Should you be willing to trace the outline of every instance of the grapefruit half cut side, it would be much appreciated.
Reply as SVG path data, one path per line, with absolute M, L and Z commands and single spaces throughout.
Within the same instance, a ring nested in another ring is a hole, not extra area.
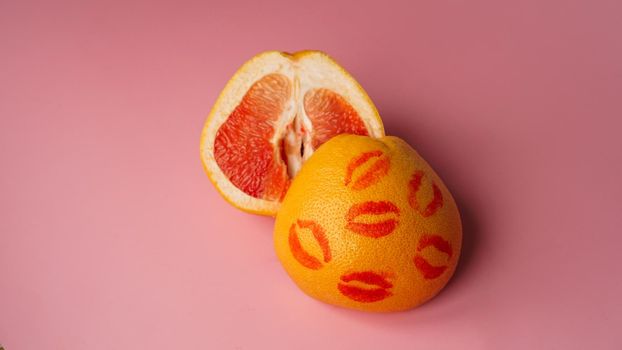
M 201 157 L 206 173 L 222 196 L 234 206 L 245 211 L 265 215 L 276 215 L 289 184 L 304 163 L 318 147 L 336 135 L 345 133 L 378 137 L 384 136 L 383 125 L 375 106 L 360 85 L 338 64 L 326 54 L 318 51 L 303 51 L 292 54 L 270 50 L 256 56 L 244 64 L 229 81 L 217 100 L 205 124 L 201 139 Z

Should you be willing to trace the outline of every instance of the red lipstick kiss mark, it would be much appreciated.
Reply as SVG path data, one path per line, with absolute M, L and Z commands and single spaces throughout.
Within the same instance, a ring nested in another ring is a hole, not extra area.
M 450 243 L 438 235 L 424 235 L 420 240 L 417 247 L 417 251 L 420 252 L 428 246 L 432 246 L 441 252 L 447 254 L 449 260 L 452 255 L 452 251 Z M 416 267 L 423 275 L 427 279 L 433 279 L 438 277 L 446 271 L 447 267 L 446 265 L 436 266 L 431 265 L 425 258 L 418 254 L 414 258 L 414 263 Z
M 338 283 L 338 289 L 343 295 L 355 301 L 362 302 L 374 302 L 382 300 L 392 295 L 392 294 L 388 289 L 392 288 L 393 284 L 388 281 L 386 277 L 380 274 L 369 271 L 364 271 L 362 272 L 355 272 L 343 275 L 340 278 L 343 283 Z M 369 289 L 347 284 L 354 281 L 373 287 Z
M 389 213 L 394 213 L 396 217 L 399 216 L 399 208 L 393 203 L 386 201 L 372 202 L 374 201 L 369 201 L 353 205 L 349 210 L 346 216 L 347 223 L 346 228 L 351 231 L 364 236 L 375 238 L 383 237 L 391 233 L 396 228 L 398 221 L 393 218 L 386 219 L 378 222 L 370 223 L 356 222 L 357 217 L 364 215 L 383 215 Z
M 390 166 L 390 160 L 382 151 L 377 150 L 375 151 L 365 152 L 353 158 L 347 166 L 346 175 L 344 183 L 347 187 L 351 182 L 352 184 L 351 188 L 354 190 L 362 190 L 380 181 L 380 179 L 388 173 Z M 369 168 L 357 177 L 353 179 L 354 172 L 362 166 L 362 165 L 373 161 L 373 163 Z
M 292 224 L 289 233 L 289 243 L 290 249 L 294 257 L 299 263 L 308 268 L 315 270 L 320 269 L 323 265 L 319 259 L 309 254 L 302 246 L 299 240 L 296 228 L 296 224 Z M 331 259 L 331 253 L 327 237 L 322 227 L 314 221 L 308 220 L 297 220 L 297 224 L 300 229 L 310 229 L 315 239 L 318 243 L 323 253 L 323 262 L 328 263 Z
M 432 215 L 442 207 L 443 203 L 442 194 L 438 186 L 432 181 L 433 199 L 429 202 L 425 208 L 422 208 L 420 204 L 417 199 L 417 194 L 421 186 L 422 180 L 425 175 L 423 171 L 416 171 L 413 175 L 409 183 L 410 189 L 408 197 L 409 204 L 423 216 L 428 217 Z

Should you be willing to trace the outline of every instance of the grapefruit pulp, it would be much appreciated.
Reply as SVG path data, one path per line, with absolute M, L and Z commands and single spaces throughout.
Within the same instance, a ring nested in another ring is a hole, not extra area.
M 201 139 L 201 155 L 204 167 L 209 177 L 223 197 L 233 205 L 245 211 L 266 215 L 275 215 L 291 181 L 315 150 L 334 136 L 344 133 L 369 136 L 376 138 L 384 136 L 383 125 L 376 109 L 366 93 L 354 79 L 330 57 L 320 51 L 304 51 L 293 54 L 274 51 L 269 51 L 256 56 L 243 65 L 228 83 L 215 104 L 205 124 Z

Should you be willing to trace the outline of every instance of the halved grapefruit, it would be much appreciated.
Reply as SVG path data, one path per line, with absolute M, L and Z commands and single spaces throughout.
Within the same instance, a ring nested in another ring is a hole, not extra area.
M 381 137 L 385 135 L 382 122 L 374 105 L 364 90 L 345 70 L 326 54 L 318 51 L 303 51 L 292 54 L 274 51 L 270 51 L 255 56 L 240 68 L 222 91 L 206 121 L 201 138 L 201 156 L 206 173 L 223 197 L 233 205 L 245 211 L 265 215 L 276 215 L 291 180 L 315 149 L 334 136 L 344 133 Z

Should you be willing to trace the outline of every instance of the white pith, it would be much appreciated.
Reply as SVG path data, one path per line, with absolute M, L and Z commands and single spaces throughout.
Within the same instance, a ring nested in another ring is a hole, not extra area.
M 211 112 L 203 132 L 201 151 L 205 167 L 213 180 L 224 196 L 235 202 L 240 207 L 250 211 L 275 213 L 281 203 L 252 197 L 233 185 L 219 167 L 214 159 L 214 140 L 218 130 L 241 101 L 245 94 L 255 82 L 269 74 L 277 73 L 286 76 L 292 85 L 292 96 L 274 126 L 275 133 L 271 141 L 274 146 L 275 157 L 280 158 L 278 143 L 283 138 L 289 177 L 293 178 L 313 152 L 311 141 L 313 127 L 304 109 L 303 98 L 309 89 L 326 88 L 339 94 L 354 108 L 365 124 L 371 137 L 384 137 L 384 131 L 376 110 L 368 97 L 355 80 L 351 77 L 328 56 L 320 52 L 312 52 L 297 58 L 278 52 L 268 52 L 257 56 L 245 64 L 227 84 Z M 305 132 L 300 131 L 303 127 Z

